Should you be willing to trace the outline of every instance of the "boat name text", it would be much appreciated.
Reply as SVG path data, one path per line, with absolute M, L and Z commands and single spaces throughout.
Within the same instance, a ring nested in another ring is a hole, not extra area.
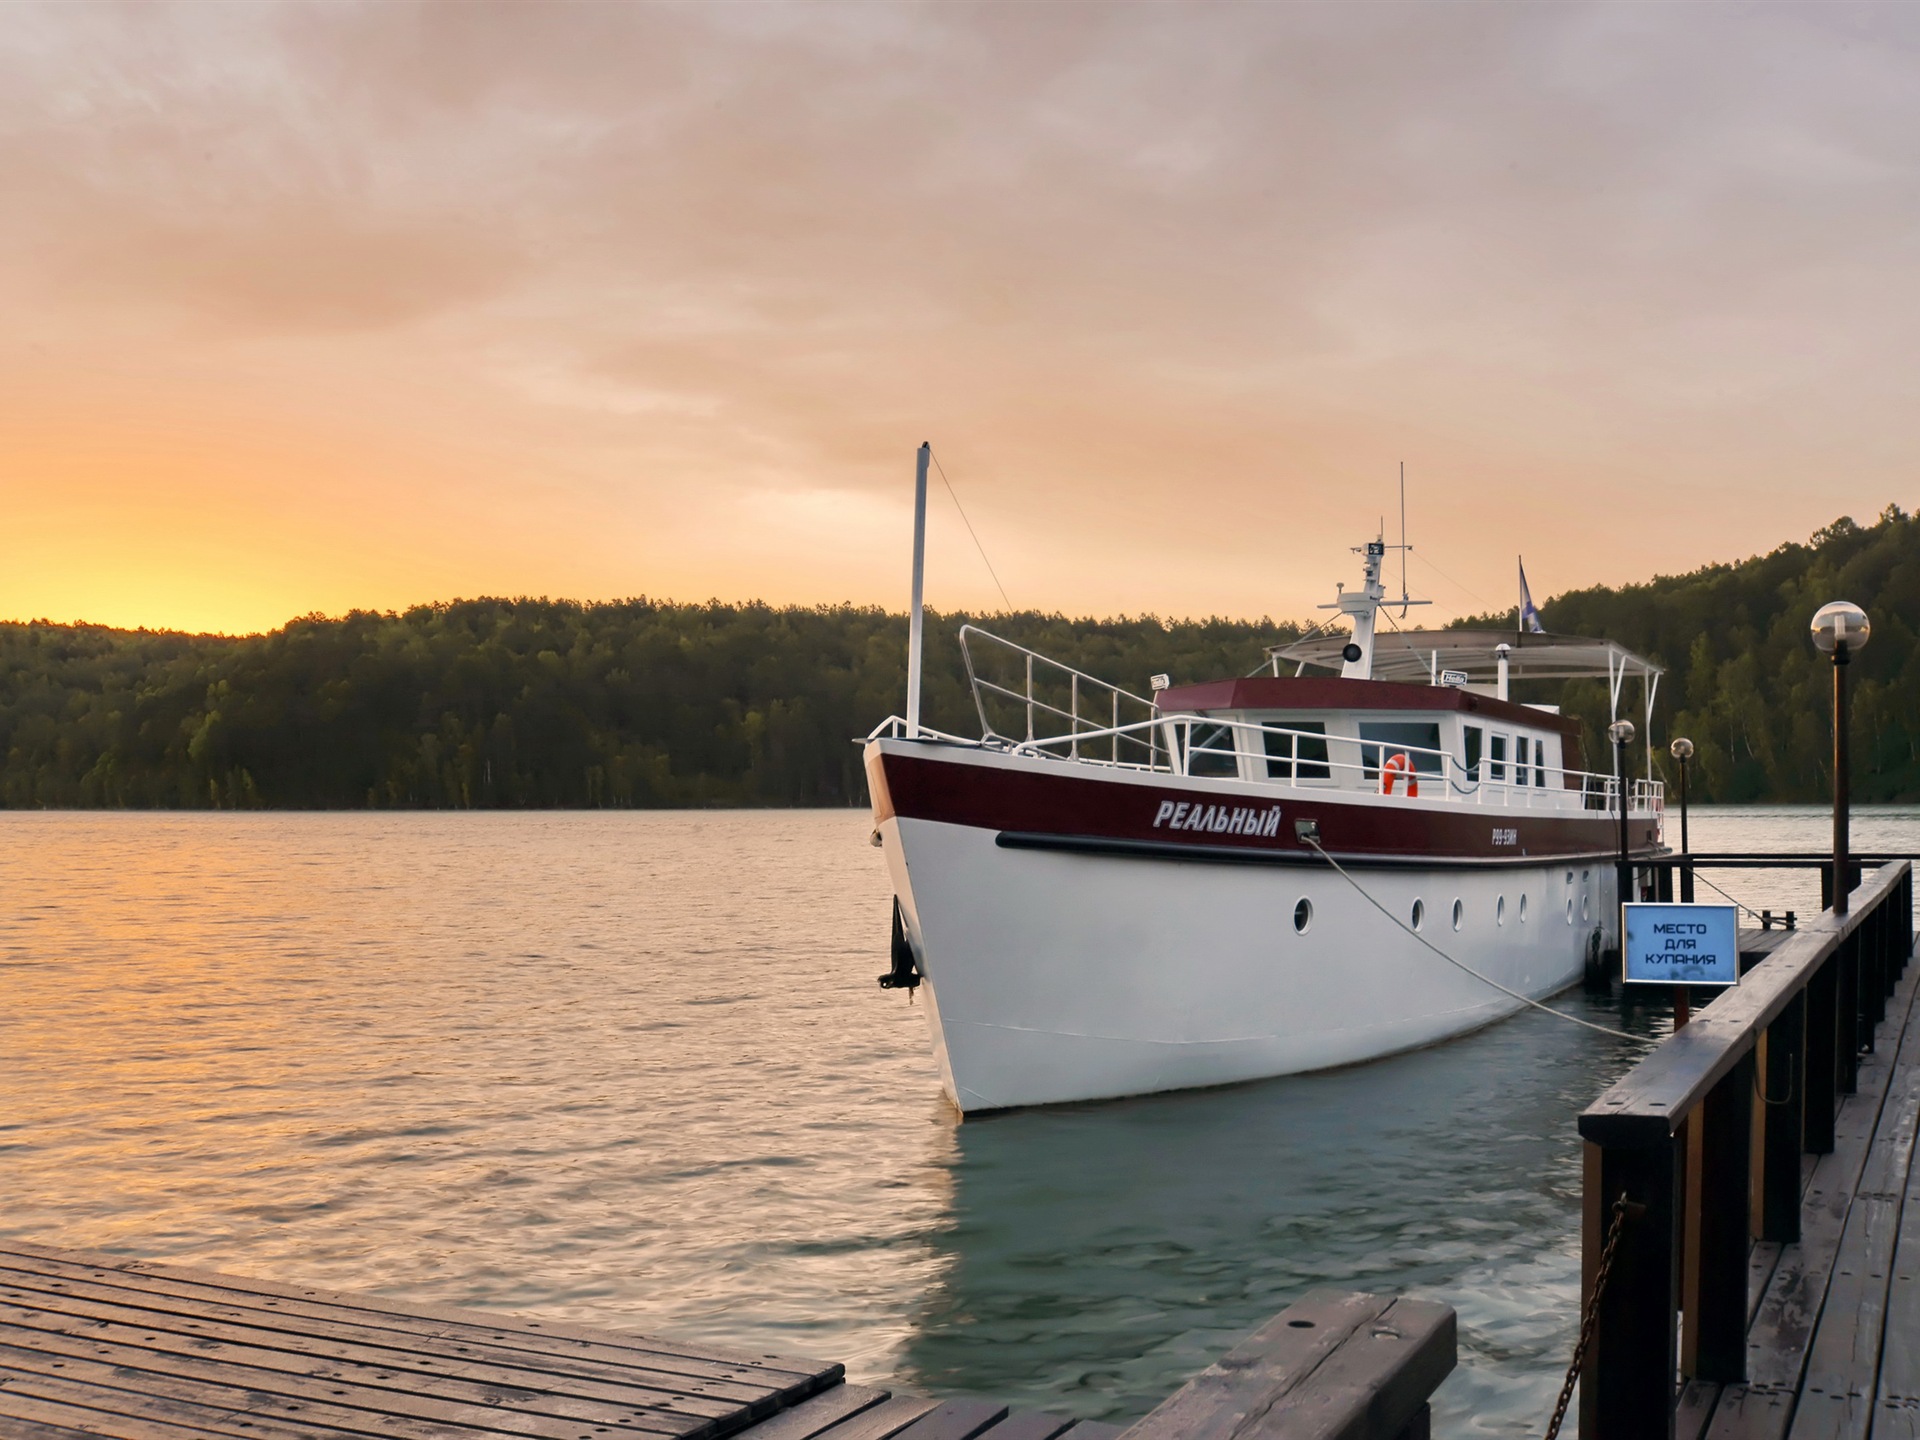
M 1509 846 L 1518 844 L 1518 828 L 1506 827 L 1493 827 L 1492 832 L 1492 844 L 1496 846 Z
M 1282 808 L 1276 805 L 1266 808 L 1200 804 L 1166 801 L 1161 803 L 1153 822 L 1154 829 L 1164 826 L 1169 829 L 1268 837 L 1277 836 Z

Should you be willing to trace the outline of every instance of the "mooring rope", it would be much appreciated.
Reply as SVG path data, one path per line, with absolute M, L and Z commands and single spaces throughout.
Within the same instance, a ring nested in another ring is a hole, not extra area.
M 1696 873 L 1694 878 L 1698 883 L 1703 884 L 1717 893 L 1753 918 L 1760 919 L 1760 913 L 1748 906 L 1707 878 Z
M 1610 1037 L 1627 1040 L 1651 1048 L 1659 1044 L 1658 1040 L 1605 1026 L 1557 1010 L 1508 987 L 1476 970 L 1448 954 L 1402 921 L 1379 901 L 1310 835 L 1302 835 L 1302 839 L 1365 899 L 1384 916 L 1403 931 L 1449 964 L 1513 999 L 1553 1017 Z

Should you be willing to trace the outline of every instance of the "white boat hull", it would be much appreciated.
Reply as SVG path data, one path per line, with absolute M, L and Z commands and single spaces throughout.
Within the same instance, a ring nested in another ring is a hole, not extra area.
M 989 827 L 889 815 L 878 826 L 921 973 L 943 1087 L 963 1113 L 1234 1083 L 1355 1063 L 1441 1041 L 1512 1014 L 1522 1003 L 1457 968 L 1401 929 L 1330 866 L 1232 864 L 1190 859 L 1007 847 Z M 1614 910 L 1613 866 L 1585 857 L 1492 866 L 1365 866 L 1352 876 L 1393 915 L 1410 924 L 1415 900 L 1423 903 L 1422 937 L 1491 979 L 1530 998 L 1546 997 L 1578 980 L 1601 918 Z M 1296 905 L 1312 906 L 1305 931 L 1294 928 Z

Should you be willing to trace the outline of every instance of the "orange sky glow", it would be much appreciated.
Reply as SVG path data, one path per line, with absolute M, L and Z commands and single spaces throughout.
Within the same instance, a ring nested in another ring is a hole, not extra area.
M 0 32 L 0 615 L 240 633 L 296 616 L 487 594 L 905 604 L 913 448 L 931 439 L 1014 605 L 1088 613 L 1303 617 L 1357 571 L 1348 549 L 1395 519 L 1397 463 L 1407 462 L 1412 584 L 1436 620 L 1511 605 L 1519 552 L 1539 596 L 1738 558 L 1920 494 L 1913 457 L 1920 426 L 1920 8 L 1891 5 L 1072 4 L 59 4 L 12 3 Z M 996 609 L 1001 597 L 936 478 L 928 600 L 940 608 Z

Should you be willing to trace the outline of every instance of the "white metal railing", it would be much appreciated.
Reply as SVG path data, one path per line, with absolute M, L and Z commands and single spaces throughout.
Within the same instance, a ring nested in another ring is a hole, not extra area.
M 1154 702 L 972 625 L 962 625 L 959 640 L 984 740 L 1022 744 L 1061 741 L 1068 747 L 1064 758 L 1159 769 L 1158 739 L 1151 727 L 1156 711 Z M 1018 678 L 1006 685 L 982 672 L 987 665 L 1012 666 Z M 1105 738 L 1104 755 L 1081 747 L 1092 734 Z M 974 645 L 983 644 L 983 656 L 976 662 Z M 1010 722 L 1013 734 L 993 722 Z
M 1185 713 L 1161 714 L 1151 701 L 968 624 L 959 635 L 982 732 L 979 738 L 954 736 L 920 726 L 921 735 L 934 740 L 991 747 L 1040 758 L 1183 776 L 1229 778 L 1294 789 L 1385 792 L 1384 764 L 1397 755 L 1408 768 L 1420 799 L 1511 810 L 1618 813 L 1622 782 L 1612 775 L 1483 756 L 1473 763 L 1449 751 L 1278 725 Z M 1626 789 L 1629 816 L 1659 819 L 1665 810 L 1662 782 L 1629 778 Z M 900 717 L 888 717 L 867 738 L 903 737 L 907 729 Z M 983 673 L 986 663 L 1013 670 L 1010 684 Z M 1396 771 L 1394 793 L 1406 793 L 1407 777 Z
M 980 741 L 922 729 L 923 736 L 968 745 L 986 743 L 1014 754 L 1191 777 L 1240 779 L 1281 788 L 1385 794 L 1386 762 L 1397 756 L 1408 762 L 1418 797 L 1465 805 L 1534 811 L 1617 813 L 1620 781 L 1608 774 L 1528 764 L 1528 783 L 1518 781 L 1517 762 L 1480 760 L 1476 766 L 1443 750 L 1190 714 L 1171 714 L 1134 724 L 1017 741 L 993 734 Z M 1664 783 L 1630 778 L 1627 790 L 1630 817 L 1662 818 L 1664 810 Z M 1138 749 L 1152 748 L 1150 761 L 1117 761 L 1096 752 L 1116 736 Z M 891 716 L 867 738 L 905 735 L 905 721 Z M 1291 742 L 1283 755 L 1267 749 L 1269 735 Z M 1395 771 L 1393 793 L 1407 793 L 1406 772 Z M 1240 744 L 1242 736 L 1259 737 L 1258 749 Z M 1495 766 L 1503 766 L 1506 778 L 1494 778 Z M 1303 756 L 1300 740 L 1313 743 Z

